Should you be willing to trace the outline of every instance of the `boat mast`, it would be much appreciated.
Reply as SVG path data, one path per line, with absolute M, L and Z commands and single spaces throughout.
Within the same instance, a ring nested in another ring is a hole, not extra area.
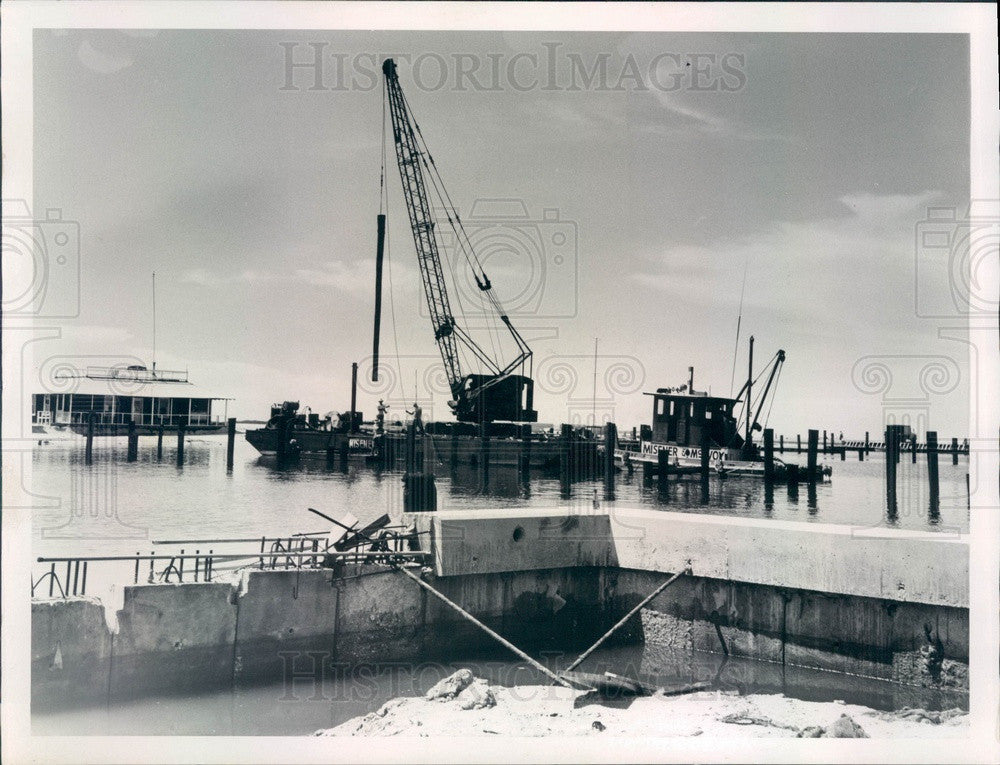
M 155 270 L 152 275 L 152 319 L 153 337 L 152 366 L 153 376 L 155 379 L 156 371 L 156 303 L 155 280 Z
M 598 338 L 595 336 L 594 351 L 593 378 L 592 403 L 592 427 L 596 428 L 596 391 L 597 369 L 598 347 Z

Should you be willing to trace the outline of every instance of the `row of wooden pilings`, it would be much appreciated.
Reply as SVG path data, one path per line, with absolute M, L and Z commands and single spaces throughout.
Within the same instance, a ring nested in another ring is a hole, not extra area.
M 811 447 L 807 444 L 806 450 L 813 448 L 820 453 L 827 454 L 840 455 L 843 462 L 849 452 L 856 452 L 859 461 L 863 461 L 866 455 L 878 450 L 870 439 L 870 432 L 866 431 L 864 442 L 853 442 L 849 445 L 842 443 L 836 443 L 831 432 L 828 439 L 827 431 L 822 431 L 822 443 L 819 443 L 819 431 L 809 430 L 808 438 L 813 438 L 812 434 L 816 433 L 817 443 L 815 447 Z M 784 436 L 779 436 L 776 451 L 780 453 L 802 453 L 803 449 L 801 435 L 796 435 L 794 447 L 790 441 L 786 447 Z M 968 453 L 968 443 L 959 444 L 959 438 L 953 437 L 947 450 L 952 459 L 952 464 L 958 465 L 959 455 L 963 453 Z M 914 438 L 910 444 L 911 461 L 916 463 L 919 444 Z M 935 442 L 935 450 L 941 451 L 939 442 Z M 903 426 L 888 426 L 898 427 L 901 434 L 904 430 Z M 888 450 L 888 441 L 885 441 L 885 450 Z M 928 442 L 925 447 L 928 451 L 930 447 Z
M 423 432 L 418 433 L 412 423 L 408 427 L 403 443 L 404 477 L 404 508 L 408 511 L 428 511 L 436 509 L 436 492 L 431 460 L 425 459 L 430 436 Z M 572 425 L 562 424 L 557 442 L 558 470 L 563 494 L 568 495 L 573 482 L 595 478 L 599 470 L 595 440 L 579 438 Z M 482 424 L 477 437 L 471 437 L 454 432 L 450 435 L 447 462 L 452 470 L 457 468 L 464 456 L 466 463 L 479 468 L 484 491 L 489 485 L 494 438 L 489 424 Z M 518 446 L 517 469 L 522 479 L 527 481 L 532 462 L 532 454 L 536 443 L 530 425 L 521 425 L 518 432 Z M 376 437 L 377 464 L 384 468 L 392 468 L 398 457 L 398 440 L 382 434 Z M 613 486 L 614 476 L 614 452 L 612 448 L 609 461 L 606 455 L 604 473 L 606 478 Z
M 87 421 L 87 427 L 85 435 L 84 459 L 86 465 L 93 464 L 93 443 L 95 435 L 97 412 L 90 412 Z M 127 426 L 127 438 L 126 461 L 135 463 L 138 459 L 138 428 L 134 419 L 130 419 Z M 236 428 L 236 418 L 229 418 L 227 422 L 227 453 L 226 464 L 228 473 L 233 472 Z M 177 425 L 176 436 L 176 463 L 178 467 L 182 467 L 185 459 L 185 440 L 187 433 L 186 424 L 182 422 Z M 164 425 L 160 423 L 157 428 L 157 438 L 156 459 L 161 462 L 163 458 L 163 443 L 166 430 Z M 112 435 L 118 435 L 116 430 Z
M 885 432 L 885 473 L 887 505 L 891 513 L 895 511 L 897 504 L 897 466 L 900 462 L 904 437 L 904 425 L 888 425 Z M 937 431 L 926 431 L 926 442 L 927 472 L 929 491 L 929 502 L 932 515 L 938 512 L 940 500 L 938 462 L 939 454 Z M 951 449 L 953 464 L 957 464 L 957 456 L 956 439 L 953 439 Z M 911 461 L 915 463 L 917 459 L 916 441 L 914 437 L 911 452 Z M 968 474 L 966 474 L 967 489 L 968 493 Z

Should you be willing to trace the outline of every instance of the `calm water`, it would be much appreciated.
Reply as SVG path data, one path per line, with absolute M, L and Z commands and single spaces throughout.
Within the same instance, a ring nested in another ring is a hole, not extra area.
M 125 463 L 125 439 L 96 439 L 92 466 L 83 464 L 83 439 L 71 438 L 34 447 L 31 487 L 41 505 L 33 517 L 35 555 L 131 553 L 149 548 L 148 540 L 273 535 L 322 529 L 326 523 L 305 511 L 309 506 L 336 516 L 350 511 L 362 521 L 386 512 L 397 518 L 402 499 L 399 472 L 378 473 L 353 460 L 345 473 L 321 459 L 303 459 L 295 466 L 279 467 L 274 459 L 261 457 L 240 435 L 237 440 L 234 472 L 225 474 L 225 436 L 192 438 L 186 443 L 184 468 L 175 467 L 173 439 L 166 439 L 163 462 L 156 461 L 155 438 L 141 438 L 137 463 Z M 884 463 L 879 454 L 858 463 L 857 457 L 825 459 L 833 468 L 833 479 L 810 488 L 803 484 L 796 491 L 778 485 L 769 498 L 759 478 L 711 478 L 706 504 L 697 480 L 672 481 L 668 491 L 643 486 L 641 475 L 618 474 L 614 501 L 676 511 L 868 526 L 890 526 L 944 533 L 967 532 L 969 516 L 966 499 L 966 457 L 953 467 L 950 456 L 940 458 L 940 511 L 930 513 L 924 455 L 913 465 L 906 456 L 899 466 L 897 513 L 887 513 L 884 488 Z M 490 467 L 487 483 L 479 469 L 463 466 L 454 471 L 439 463 L 435 468 L 440 509 L 518 507 L 589 506 L 596 497 L 606 503 L 601 481 L 574 483 L 568 495 L 561 493 L 558 476 L 534 471 L 529 484 L 521 481 L 515 468 Z
M 185 697 L 154 697 L 128 703 L 32 714 L 32 730 L 37 735 L 301 735 L 334 726 L 375 710 L 391 698 L 422 696 L 434 683 L 460 668 L 468 668 L 492 684 L 506 686 L 548 686 L 548 679 L 530 665 L 503 658 L 481 658 L 445 663 L 397 664 L 345 677 L 339 674 Z M 806 700 L 827 702 L 837 700 L 887 710 L 918 706 L 929 709 L 968 708 L 967 694 L 913 688 L 875 680 L 735 658 L 707 652 L 676 653 L 649 646 L 623 646 L 598 650 L 582 664 L 579 671 L 596 672 L 611 671 L 640 680 L 653 687 L 676 688 L 695 682 L 711 682 L 714 689 L 753 693 L 779 693 Z M 568 665 L 574 656 L 548 654 L 537 657 L 554 670 Z M 629 698 L 608 700 L 609 704 L 627 706 Z M 526 689 L 524 693 L 546 693 L 545 687 Z
M 83 464 L 83 439 L 72 437 L 34 447 L 31 486 L 39 506 L 34 513 L 33 552 L 36 556 L 133 554 L 155 550 L 152 540 L 277 536 L 324 529 L 328 524 L 305 510 L 310 506 L 337 517 L 349 512 L 364 522 L 385 512 L 398 519 L 402 496 L 399 472 L 379 474 L 355 461 L 344 472 L 320 459 L 304 459 L 295 466 L 279 467 L 273 458 L 263 458 L 239 435 L 233 474 L 225 474 L 225 436 L 192 437 L 186 442 L 184 468 L 176 468 L 174 439 L 165 439 L 163 461 L 156 461 L 155 438 L 140 438 L 138 463 L 125 463 L 126 439 L 95 439 L 94 464 Z M 38 733 L 141 733 L 298 734 L 329 726 L 374 709 L 393 696 L 422 694 L 445 670 L 466 666 L 506 686 L 539 681 L 532 668 L 503 659 L 441 666 L 396 668 L 358 683 L 334 678 L 320 695 L 275 685 L 182 699 L 153 698 L 110 709 L 103 707 L 34 716 Z M 887 513 L 884 491 L 884 463 L 879 454 L 858 463 L 856 455 L 842 462 L 839 457 L 823 460 L 834 467 L 831 481 L 792 492 L 780 485 L 767 497 L 761 481 L 748 478 L 711 479 L 706 503 L 697 480 L 673 482 L 666 492 L 643 486 L 640 474 L 617 476 L 614 501 L 674 511 L 870 526 L 892 526 L 943 534 L 968 531 L 964 456 L 956 467 L 947 455 L 939 461 L 941 495 L 938 513 L 930 513 L 924 455 L 914 466 L 906 455 L 899 468 L 897 513 Z M 440 509 L 588 506 L 595 500 L 608 504 L 600 481 L 575 483 L 567 495 L 561 491 L 558 476 L 533 471 L 530 483 L 520 481 L 516 469 L 491 467 L 486 481 L 480 469 L 435 466 Z M 942 697 L 872 680 L 735 660 L 724 666 L 720 681 L 745 691 L 783 692 L 803 698 L 842 699 L 877 707 L 964 705 L 965 696 Z M 597 652 L 582 669 L 632 672 L 659 686 L 714 678 L 722 658 L 711 654 L 659 656 L 640 646 Z M 111 563 L 91 566 L 86 590 L 118 608 L 122 585 L 132 581 L 133 564 Z M 188 545 L 189 552 L 226 549 L 220 544 Z M 35 563 L 35 579 L 48 568 Z

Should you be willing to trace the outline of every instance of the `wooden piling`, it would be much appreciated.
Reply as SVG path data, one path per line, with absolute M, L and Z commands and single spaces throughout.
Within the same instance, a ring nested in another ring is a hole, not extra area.
M 862 447 L 858 449 L 858 461 L 860 462 L 864 461 L 865 455 L 865 449 L 866 448 Z
M 819 431 L 815 429 L 809 429 L 808 435 L 807 470 L 808 474 L 807 478 L 811 482 L 816 480 L 818 471 L 817 458 Z
M 958 440 L 957 438 L 951 438 L 951 446 L 952 464 L 957 466 L 959 453 Z
M 177 444 L 176 463 L 178 467 L 183 466 L 184 460 L 184 441 L 186 433 L 186 424 L 182 421 L 178 423 L 177 436 Z
M 236 418 L 228 418 L 227 445 L 227 459 L 226 457 L 227 472 L 231 473 L 233 471 L 234 463 L 235 433 L 236 435 Z
M 491 440 L 490 425 L 487 421 L 480 424 L 480 457 L 482 468 L 482 478 L 483 488 L 486 489 L 489 483 L 489 471 L 491 454 Z
M 666 449 L 662 449 L 657 454 L 657 480 L 659 489 L 663 491 L 667 489 L 670 473 L 669 453 Z
M 615 449 L 617 445 L 617 428 L 615 423 L 611 422 L 606 422 L 604 429 L 604 483 L 608 486 L 613 486 L 614 482 L 615 454 Z
M 827 431 L 823 429 L 822 434 L 822 441 L 823 453 L 827 453 Z
M 344 438 L 340 441 L 338 454 L 339 462 L 339 470 L 344 473 L 348 472 L 349 458 L 349 438 Z
M 708 428 L 702 428 L 702 434 L 700 447 L 701 451 L 700 456 L 700 475 L 703 486 L 707 486 L 709 476 L 710 464 L 710 457 L 711 445 Z
M 530 424 L 525 424 L 521 426 L 521 438 L 520 469 L 526 478 L 530 470 L 531 462 L 532 432 Z
M 846 454 L 847 450 L 846 447 L 841 447 L 840 450 L 841 461 L 846 461 Z
M 911 441 L 911 463 L 916 465 L 917 459 L 917 439 L 916 434 L 914 434 Z
M 138 435 L 136 425 L 134 418 L 130 418 L 128 425 L 127 446 L 127 462 L 133 462 L 137 461 L 138 442 Z
M 926 435 L 927 455 L 928 476 L 930 495 L 930 504 L 932 511 L 936 511 L 939 501 L 938 447 L 937 433 L 934 431 L 928 431 Z
M 796 453 L 799 454 L 802 452 L 801 438 L 800 434 L 797 434 L 796 437 L 797 446 L 796 447 Z
M 779 436 L 779 453 L 784 453 L 784 442 L 783 435 Z
M 871 450 L 870 446 L 869 431 L 865 431 L 864 452 L 869 454 Z
M 789 494 L 791 497 L 793 486 L 796 493 L 797 493 L 797 488 L 799 481 L 799 465 L 796 463 L 791 463 L 787 465 L 786 472 L 787 481 L 789 489 Z
M 421 442 L 418 447 L 415 423 L 411 421 L 407 428 L 405 452 L 405 458 L 406 470 L 403 477 L 404 492 L 403 503 L 405 512 L 431 512 L 437 510 L 437 497 L 434 474 L 430 472 L 425 472 L 423 455 L 425 434 L 421 434 Z
M 888 505 L 890 509 L 895 505 L 896 481 L 896 451 L 898 446 L 896 426 L 888 425 L 885 431 L 885 452 L 886 474 L 886 484 Z
M 93 458 L 93 442 L 95 427 L 96 412 L 92 411 L 88 415 L 85 450 L 85 464 L 89 465 L 92 464 Z
M 763 433 L 764 443 L 764 477 L 765 483 L 769 485 L 773 483 L 774 477 L 774 446 L 773 429 L 766 428 Z
M 157 435 L 157 460 L 162 460 L 163 456 L 163 448 L 164 426 L 161 416 L 158 426 Z
M 572 457 L 571 450 L 573 431 L 572 425 L 562 423 L 560 431 L 560 442 L 559 446 L 560 462 L 560 479 L 562 484 L 567 485 L 571 482 L 571 461 Z
M 417 460 L 416 453 L 416 441 L 415 426 L 412 421 L 407 425 L 405 447 L 405 473 L 415 473 Z
M 352 362 L 352 372 L 350 420 L 349 433 L 353 434 L 358 431 L 357 424 L 357 382 L 358 366 L 357 362 Z
M 700 503 L 707 506 L 710 500 L 709 483 L 709 472 L 711 445 L 709 431 L 706 426 L 701 432 L 701 442 L 700 446 L 701 450 L 700 475 Z

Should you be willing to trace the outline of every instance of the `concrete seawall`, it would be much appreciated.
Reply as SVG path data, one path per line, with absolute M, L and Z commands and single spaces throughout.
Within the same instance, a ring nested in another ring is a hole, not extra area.
M 722 651 L 776 662 L 858 673 L 918 685 L 967 688 L 968 636 L 968 548 L 967 539 L 879 529 L 860 532 L 845 527 L 615 508 L 594 512 L 541 511 L 447 512 L 418 516 L 418 525 L 431 533 L 434 558 L 433 585 L 514 643 L 530 650 L 570 650 L 587 645 L 663 581 L 665 574 L 690 566 L 692 570 L 635 617 L 619 638 L 672 648 Z M 241 582 L 126 586 L 124 605 L 108 630 L 101 602 L 88 598 L 37 600 L 32 603 L 32 699 L 36 706 L 115 700 L 154 693 L 202 691 L 322 672 L 324 667 L 431 660 L 495 649 L 494 641 L 391 568 L 358 565 L 341 571 L 248 571 Z
M 604 510 L 545 514 L 529 511 L 440 513 L 420 520 L 434 539 L 436 574 L 445 577 L 529 569 L 550 564 L 566 568 L 599 567 L 602 573 L 600 603 L 604 613 L 625 614 L 661 583 L 665 575 L 690 567 L 692 572 L 659 596 L 625 628 L 631 639 L 673 648 L 721 651 L 776 662 L 859 674 L 919 685 L 967 688 L 969 570 L 967 537 L 889 529 L 712 516 L 611 507 Z

